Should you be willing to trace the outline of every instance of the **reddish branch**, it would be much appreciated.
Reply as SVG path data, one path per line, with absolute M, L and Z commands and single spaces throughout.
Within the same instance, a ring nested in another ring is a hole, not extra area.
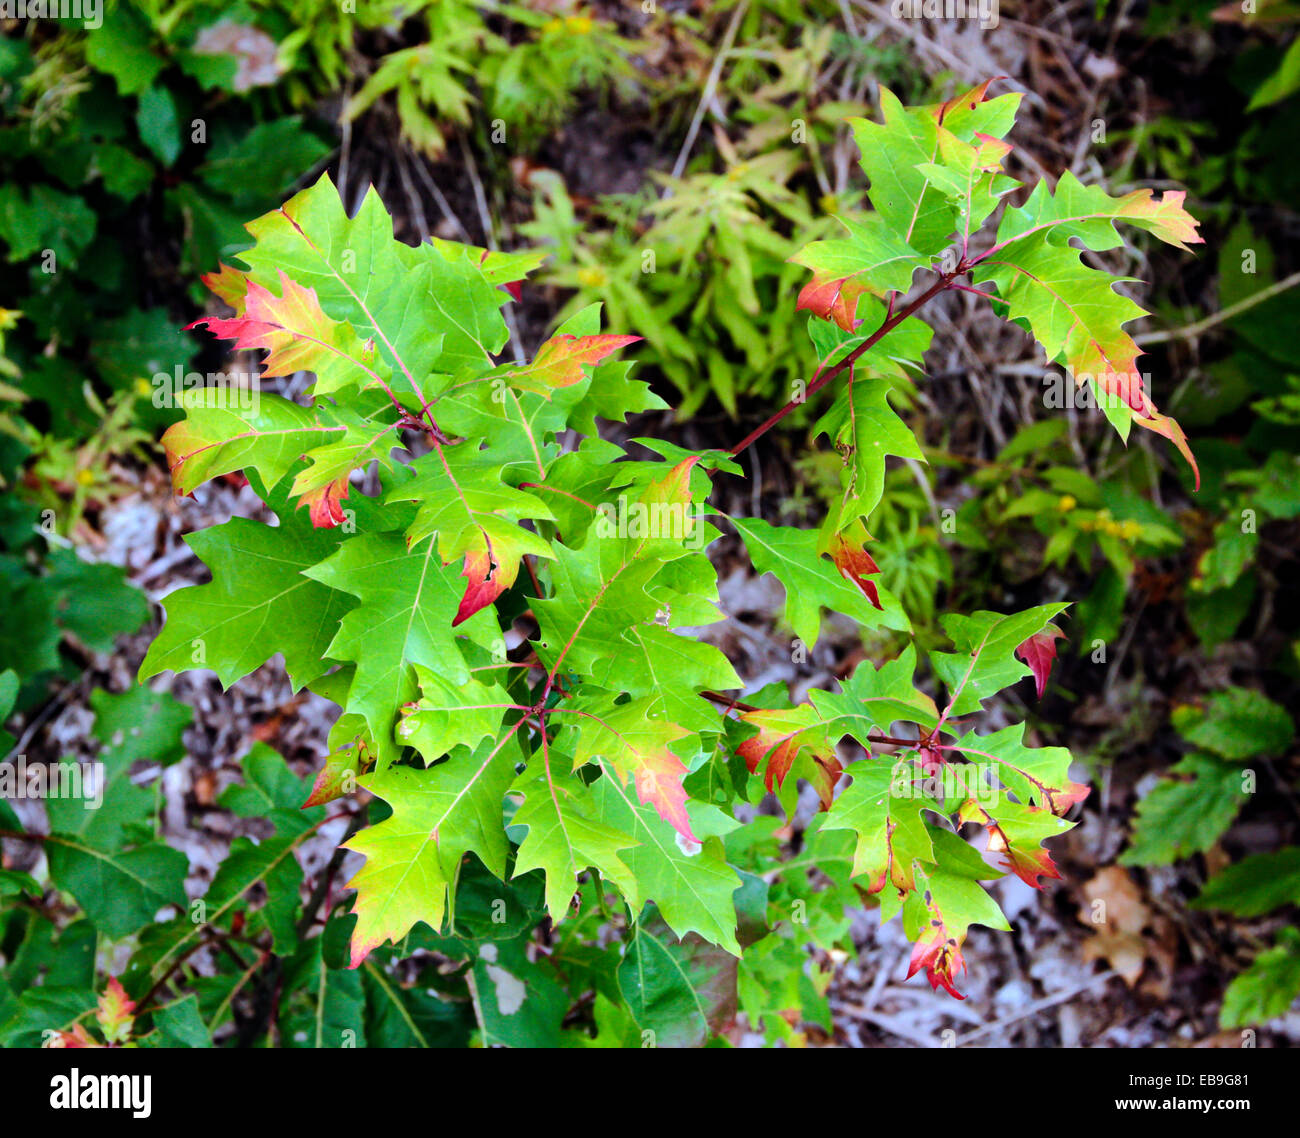
M 850 368 L 863 355 L 891 331 L 939 293 L 953 286 L 953 280 L 970 269 L 965 260 L 953 270 L 941 275 L 933 285 L 897 313 L 891 312 L 875 332 L 837 364 L 821 372 L 814 378 L 801 398 L 792 400 L 728 451 L 733 457 L 741 453 L 819 390 Z

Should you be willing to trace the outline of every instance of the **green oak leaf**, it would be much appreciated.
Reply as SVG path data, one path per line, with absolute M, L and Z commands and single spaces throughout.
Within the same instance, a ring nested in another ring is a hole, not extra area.
M 617 885 L 635 910 L 638 895 L 636 879 L 620 856 L 620 852 L 636 844 L 636 838 L 595 821 L 592 792 L 582 781 L 537 754 L 509 790 L 524 797 L 511 823 L 528 829 L 517 851 L 513 876 L 517 877 L 535 869 L 543 870 L 546 880 L 546 905 L 553 921 L 557 923 L 567 915 L 576 889 L 576 878 L 590 867 L 598 870 L 604 879 Z
M 947 687 L 950 703 L 947 714 L 958 716 L 979 710 L 982 702 L 1031 673 L 1030 668 L 1013 654 L 1025 640 L 1043 630 L 1049 622 L 1069 607 L 1067 603 L 1052 603 L 1009 615 L 986 611 L 977 612 L 969 616 L 954 614 L 942 617 L 940 623 L 957 650 L 953 653 L 930 652 L 930 657 L 936 673 Z
M 1018 723 L 987 735 L 968 732 L 953 743 L 952 747 L 973 762 L 991 765 L 1000 781 L 1023 804 L 1044 807 L 1061 816 L 1088 794 L 1087 788 L 1069 780 L 1070 752 L 1062 747 L 1029 747 L 1024 744 L 1025 723 Z
M 397 736 L 404 744 L 414 747 L 430 764 L 458 747 L 474 747 L 484 739 L 494 737 L 499 733 L 504 717 L 512 702 L 507 692 L 498 684 L 486 684 L 472 677 L 465 682 L 453 683 L 442 675 L 418 664 L 414 668 L 421 692 L 420 699 L 405 712 L 397 728 Z
M 356 598 L 304 574 L 339 549 L 339 531 L 313 529 L 300 514 L 285 511 L 277 528 L 242 517 L 186 536 L 185 540 L 213 572 L 212 583 L 180 589 L 166 597 L 167 621 L 142 662 L 138 678 L 142 681 L 165 670 L 179 671 L 210 666 L 226 689 L 278 652 L 284 655 L 286 669 L 296 689 L 306 686 L 329 668 L 328 649 L 345 614 L 356 606 Z
M 616 777 L 606 774 L 594 783 L 595 820 L 613 831 L 630 834 L 638 844 L 619 854 L 640 887 L 640 897 L 655 901 L 665 921 L 678 937 L 693 932 L 737 955 L 741 953 L 736 937 L 736 916 L 732 896 L 739 884 L 738 874 L 726 861 L 717 835 L 737 825 L 715 808 L 697 803 L 689 803 L 691 827 L 702 842 L 689 842 L 658 815 L 652 806 L 640 805 L 632 788 L 622 786 Z
M 359 965 L 372 950 L 387 941 L 398 943 L 418 921 L 439 932 L 449 911 L 461 860 L 471 850 L 497 878 L 505 877 L 508 846 L 504 828 L 504 796 L 514 777 L 514 763 L 520 758 L 514 730 L 499 741 L 492 741 L 424 770 L 394 766 L 361 778 L 359 784 L 391 806 L 392 816 L 359 832 L 347 846 L 366 857 L 366 863 L 349 883 L 357 892 L 353 910 L 358 919 L 352 942 L 352 967 Z
M 435 394 L 426 384 L 430 372 L 487 371 L 507 341 L 508 331 L 499 309 L 507 297 L 470 258 L 427 243 L 413 248 L 394 240 L 392 221 L 373 186 L 367 191 L 355 216 L 349 218 L 328 174 L 279 208 L 246 226 L 256 241 L 252 249 L 239 254 L 253 280 L 269 288 L 284 270 L 300 285 L 313 289 L 326 315 L 351 325 L 363 340 L 372 339 L 403 389 L 419 396 Z
M 456 567 L 442 564 L 431 541 L 411 552 L 400 534 L 358 533 L 345 542 L 327 559 L 303 571 L 308 578 L 360 599 L 345 615 L 325 653 L 333 659 L 356 662 L 355 676 L 348 691 L 345 712 L 363 717 L 371 730 L 381 762 L 390 762 L 399 750 L 393 734 L 400 708 L 416 697 L 416 679 L 412 665 L 420 664 L 457 685 L 470 679 L 456 630 L 452 627 L 463 592 L 463 580 Z M 489 610 L 476 614 L 461 626 L 461 631 L 490 649 L 499 635 Z
M 781 583 L 785 591 L 785 618 L 799 639 L 811 649 L 819 637 L 822 609 L 842 613 L 857 621 L 865 629 L 885 627 L 910 633 L 911 627 L 896 598 L 887 590 L 878 590 L 882 609 L 876 609 L 857 586 L 848 581 L 831 562 L 818 554 L 818 532 L 785 526 L 774 526 L 761 519 L 732 518 L 732 522 L 740 533 L 755 568 L 760 573 L 772 573 Z
M 915 436 L 889 404 L 887 399 L 893 385 L 887 380 L 851 375 L 830 408 L 813 427 L 814 435 L 825 434 L 842 454 L 841 495 L 833 505 L 827 525 L 837 532 L 844 529 L 857 518 L 866 518 L 875 510 L 883 494 L 886 455 L 925 461 L 925 457 Z
M 274 488 L 306 452 L 344 439 L 347 428 L 314 408 L 305 408 L 279 395 L 257 392 L 245 402 L 234 393 L 220 387 L 203 387 L 181 392 L 179 402 L 187 417 L 169 427 L 162 438 L 175 492 L 186 495 L 210 479 L 249 468 L 256 470 L 268 486 Z
M 935 806 L 921 794 L 912 792 L 910 783 L 897 778 L 894 764 L 886 758 L 869 758 L 847 768 L 853 782 L 837 799 L 821 826 L 822 831 L 848 830 L 858 836 L 852 866 L 852 876 L 867 875 L 867 890 L 879 893 L 888 883 L 901 893 L 916 888 L 914 865 L 917 860 L 932 861 L 933 850 L 922 812 Z

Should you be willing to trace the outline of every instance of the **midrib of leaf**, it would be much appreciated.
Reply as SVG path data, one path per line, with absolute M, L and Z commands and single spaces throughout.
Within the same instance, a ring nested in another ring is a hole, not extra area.
M 973 189 L 975 181 L 985 172 L 979 169 L 975 165 L 967 169 L 963 233 L 963 256 L 969 243 L 971 216 L 973 208 Z
M 351 473 L 355 460 L 355 456 L 367 450 L 379 439 L 394 429 L 393 424 L 383 423 L 380 429 L 360 443 L 356 447 L 353 459 L 337 458 L 330 463 L 323 463 L 318 459 L 314 460 L 313 465 L 306 473 L 318 474 L 324 471 L 336 471 L 344 469 Z
M 1057 289 L 1031 272 L 1013 262 L 1005 261 L 994 261 L 988 263 L 1003 265 L 1033 281 L 1047 292 L 1067 310 L 1074 319 L 1073 327 L 1081 328 L 1087 335 L 1090 342 L 1097 348 L 1101 355 L 1108 363 L 1112 363 L 1110 353 L 1093 331 L 1091 326 L 1074 305 L 1069 302 Z M 1127 336 L 1121 321 L 1118 327 L 1121 334 Z M 1114 294 L 1118 300 L 1118 294 Z
M 402 642 L 402 657 L 396 670 L 396 682 L 392 697 L 392 705 L 397 706 L 402 681 L 407 663 L 406 656 L 416 618 L 416 613 L 420 611 L 420 603 L 429 573 L 429 567 L 434 551 L 434 542 L 430 541 L 426 549 L 424 561 L 421 567 L 419 582 L 408 615 L 405 632 Z
M 603 718 L 595 713 L 577 709 L 557 708 L 549 709 L 553 712 L 566 712 L 594 719 L 607 731 L 621 741 L 633 755 L 640 759 L 648 752 L 639 749 L 621 732 L 614 728 Z M 657 696 L 655 701 L 662 706 L 662 697 Z
M 989 638 L 1002 622 L 1000 621 L 991 626 L 971 654 L 971 662 L 961 680 L 951 695 L 948 703 L 940 717 L 932 734 L 936 734 L 946 721 L 952 709 L 955 705 L 970 678 L 987 643 Z
M 73 1018 L 64 1022 L 60 1027 L 53 1029 L 61 1033 L 69 1030 L 86 1019 L 95 1015 L 98 1009 L 97 1003 Z
M 300 834 L 295 836 L 273 860 L 258 870 L 248 881 L 233 892 L 228 900 L 211 913 L 204 922 L 196 926 L 183 937 L 178 940 L 155 964 L 153 974 L 157 975 L 160 968 L 183 945 L 198 934 L 204 926 L 211 926 L 230 908 L 241 899 L 246 891 L 259 881 L 263 880 L 281 864 L 286 857 L 290 857 L 301 843 L 318 829 L 327 819 L 322 819 L 311 825 Z
M 468 498 L 453 473 L 445 452 L 444 445 L 435 438 L 430 438 L 444 469 L 446 475 L 466 516 L 470 526 L 477 530 L 483 541 L 489 557 L 496 565 L 491 538 L 482 523 L 477 518 L 482 511 L 476 511 L 470 504 Z M 430 539 L 429 549 L 431 552 L 436 542 Z M 441 542 L 441 531 L 438 531 L 438 541 Z M 544 468 L 540 467 L 540 456 L 539 467 L 545 474 Z
M 233 1000 L 262 965 L 261 960 L 255 960 L 241 975 L 214 1012 L 206 1027 L 210 1036 L 220 1025 Z
M 526 711 L 531 710 L 523 705 L 511 703 L 476 703 L 432 704 L 427 697 L 422 696 L 416 710 L 452 713 L 479 710 L 497 710 L 495 709 Z
M 401 654 L 391 675 L 392 689 L 386 697 L 388 706 L 395 707 L 400 703 L 401 686 L 409 663 L 407 654 L 417 616 L 420 611 L 420 603 L 430 571 L 430 562 L 434 558 L 435 542 L 431 540 L 426 546 L 418 584 L 413 598 L 407 610 L 405 629 L 400 638 Z M 390 564 L 400 559 L 395 558 L 383 564 Z M 374 686 L 382 690 L 381 681 Z M 387 619 L 380 627 L 388 625 Z
M 499 741 L 480 766 L 456 793 L 448 805 L 423 839 L 414 854 L 407 858 L 405 866 L 395 886 L 391 889 L 388 900 L 378 911 L 379 915 L 386 914 L 417 861 L 432 841 L 437 849 L 438 830 L 447 820 L 462 798 L 485 772 L 492 761 L 525 721 L 521 717 Z
M 715 761 L 717 749 L 716 745 L 710 756 L 709 761 L 703 766 L 707 776 L 705 783 L 706 796 L 705 800 L 712 804 L 715 800 L 713 796 L 715 789 L 724 789 L 720 776 L 715 774 L 718 765 Z
M 702 910 L 713 916 L 713 912 L 703 897 L 697 892 L 687 876 L 678 869 L 667 848 L 645 821 L 632 801 L 628 796 L 615 771 L 611 769 L 603 759 L 598 759 L 598 765 L 602 768 L 603 775 L 610 783 L 614 790 L 627 805 L 637 825 L 645 831 L 668 865 L 674 866 L 674 875 L 690 892 Z
M 1039 790 L 1043 798 L 1050 804 L 1054 801 L 1054 793 L 1053 789 L 1014 762 L 1007 759 L 979 749 L 952 745 L 951 749 L 960 750 L 963 755 L 978 755 L 987 759 L 998 765 L 1007 767 L 1014 771 Z
M 396 351 L 394 346 L 384 329 L 379 325 L 370 309 L 362 298 L 339 271 L 330 261 L 328 257 L 293 218 L 282 209 L 281 213 L 325 267 L 333 278 L 341 285 L 362 311 L 371 326 L 382 340 L 411 386 L 413 392 L 420 394 L 423 399 L 422 390 L 416 383 L 404 360 Z
M 150 893 L 157 895 L 157 890 L 146 879 L 130 871 L 117 861 L 114 853 L 107 853 L 60 835 L 52 834 L 45 839 L 49 843 L 62 846 L 90 856 L 97 861 L 106 862 L 124 876 L 134 881 Z
M 841 712 L 825 718 L 817 707 L 810 703 L 802 706 L 811 706 L 818 716 L 818 723 L 798 728 L 788 734 L 781 736 L 769 751 L 805 733 L 822 730 L 831 730 L 839 722 L 850 722 L 867 721 L 873 729 L 881 725 L 864 713 Z M 861 701 L 864 707 L 877 702 L 902 702 L 898 696 L 869 696 Z M 849 732 L 846 730 L 841 732 L 841 736 Z M 914 722 L 914 720 L 899 720 Z M 922 741 L 916 740 L 918 745 Z
M 490 363 L 492 357 L 476 334 L 464 325 L 449 312 L 442 304 L 436 293 L 430 288 L 429 295 L 437 309 L 446 318 L 448 322 L 461 331 L 480 348 L 486 358 Z
M 765 540 L 760 531 L 756 529 L 752 530 L 747 530 L 745 544 L 748 545 L 750 532 L 752 533 L 757 543 L 777 560 L 784 564 L 791 566 L 794 570 L 800 570 L 811 573 L 804 567 L 769 542 Z
M 849 423 L 855 458 L 841 498 L 840 508 L 842 512 L 850 499 L 857 496 L 857 488 L 859 469 L 856 459 L 859 449 L 859 443 L 856 425 L 856 407 L 853 399 L 856 367 L 851 364 L 846 385 L 847 404 L 849 416 Z M 819 627 L 821 619 L 819 611 L 818 618 Z
M 382 377 L 367 365 L 334 345 L 325 342 L 316 337 L 296 329 L 290 328 L 284 325 L 266 321 L 270 326 L 289 335 L 295 339 L 311 343 L 354 365 L 371 376 L 376 382 L 384 383 Z
M 406 1006 L 394 992 L 388 979 L 383 973 L 371 960 L 367 959 L 363 965 L 380 986 L 384 994 L 398 1011 L 399 1014 L 421 1047 L 427 1049 L 429 1045 L 428 1041 L 418 1027 Z
M 317 995 L 317 1001 L 314 1018 L 315 1024 L 315 1045 L 318 1050 L 323 1047 L 323 1033 L 324 1013 L 327 984 L 327 969 L 322 955 L 319 964 Z
M 906 232 L 904 240 L 906 244 L 910 244 L 914 228 L 919 218 L 920 205 L 924 199 L 925 192 L 930 188 L 931 182 L 928 175 L 922 175 L 924 180 L 915 202 L 912 219 Z M 939 154 L 939 146 L 938 135 L 936 131 L 936 140 L 929 159 L 929 163 L 934 163 Z
M 520 718 L 506 733 L 498 742 L 474 774 L 456 794 L 431 831 L 431 836 L 436 840 L 436 836 L 439 829 L 472 786 L 484 773 L 492 761 L 506 744 L 516 733 L 526 720 Z
M 265 625 L 268 618 L 270 606 L 287 597 L 293 592 L 312 582 L 305 577 L 302 581 L 296 582 L 274 595 L 252 606 L 240 607 L 237 600 L 226 603 L 213 599 L 213 608 L 236 608 L 234 615 L 220 619 L 212 626 L 215 631 L 253 612 L 264 610 L 256 631 L 250 637 L 255 637 Z M 266 557 L 262 559 L 277 562 L 300 569 L 302 565 L 279 558 Z
M 319 425 L 295 427 L 264 431 L 250 430 L 202 445 L 182 457 L 176 464 L 177 469 L 193 458 L 209 450 L 247 439 L 261 439 L 295 434 L 346 431 L 343 426 L 326 426 Z
M 132 764 L 129 760 L 120 764 L 104 781 L 101 791 L 102 798 L 106 800 L 113 789 L 122 784 L 123 780 L 131 781 L 129 772 Z M 81 823 L 76 829 L 59 831 L 71 837 L 82 838 L 95 816 L 91 810 L 83 810 Z M 151 777 L 150 782 L 160 781 Z
M 628 630 L 636 640 L 641 649 L 641 653 L 646 663 L 646 667 L 649 672 L 654 689 L 658 692 L 662 687 L 655 669 L 651 655 L 647 648 L 639 627 L 633 626 Z
M 1099 212 L 1054 219 L 1037 224 L 1014 236 L 999 242 L 970 262 L 972 267 L 1017 241 L 1036 233 L 1056 226 L 1078 222 L 1105 220 L 1125 220 L 1137 224 L 1134 220 L 1123 214 Z
M 555 809 L 557 821 L 556 825 L 562 834 L 568 854 L 569 863 L 571 868 L 578 864 L 578 857 L 577 852 L 566 825 L 561 807 L 550 764 L 549 745 L 545 730 L 542 730 L 543 768 L 550 796 Z
M 691 982 L 688 974 L 668 948 L 644 932 L 639 923 L 634 926 L 634 938 L 649 940 L 659 951 L 661 955 L 667 957 L 682 983 L 690 993 L 706 1033 L 709 1029 L 707 1012 L 700 1000 L 698 990 Z M 638 980 L 643 999 L 646 988 L 643 960 L 645 953 L 638 950 L 637 959 Z
M 622 572 L 627 569 L 636 556 L 635 552 L 631 557 L 625 557 L 621 564 L 608 580 L 603 582 L 587 606 L 577 624 L 573 633 L 563 647 L 548 677 L 547 684 L 548 688 L 558 673 L 561 663 L 576 641 L 587 621 L 597 608 L 606 592 Z
M 533 452 L 539 473 L 539 477 L 544 481 L 546 476 L 546 470 L 531 426 L 517 392 L 510 388 L 510 393 L 520 417 L 520 422 Z
M 919 210 L 925 191 L 930 185 L 929 178 L 923 175 L 924 181 L 914 204 L 913 215 L 908 227 L 904 240 L 909 246 L 915 225 L 919 219 Z M 893 148 L 887 146 L 882 148 L 887 159 L 892 173 L 898 182 L 902 183 L 903 179 L 898 176 L 900 167 L 895 160 Z M 909 130 L 909 138 L 915 143 L 914 150 L 924 155 L 924 149 L 911 135 Z M 935 150 L 931 154 L 929 161 L 933 163 L 938 154 L 938 143 L 936 134 Z M 890 129 L 887 123 L 877 124 L 887 131 Z M 916 169 L 912 164 L 904 168 L 910 171 Z

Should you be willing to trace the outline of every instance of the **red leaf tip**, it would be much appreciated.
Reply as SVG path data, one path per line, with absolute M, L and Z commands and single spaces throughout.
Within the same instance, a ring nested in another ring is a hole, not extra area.
M 1042 698 L 1057 653 L 1055 639 L 1065 639 L 1063 633 L 1050 623 L 1044 629 L 1025 640 L 1015 649 L 1015 654 L 1029 666 L 1035 678 L 1037 698 Z
M 956 976 L 967 969 L 957 940 L 947 935 L 947 930 L 941 922 L 935 921 L 931 928 L 918 939 L 914 947 L 907 975 L 908 980 L 923 967 L 933 989 L 937 990 L 941 986 L 954 998 L 961 1000 L 965 998 L 954 986 Z

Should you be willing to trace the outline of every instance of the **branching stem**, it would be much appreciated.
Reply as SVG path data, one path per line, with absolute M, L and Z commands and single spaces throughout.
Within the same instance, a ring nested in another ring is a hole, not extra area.
M 941 274 L 938 280 L 914 300 L 896 313 L 890 313 L 874 333 L 833 367 L 821 372 L 812 380 L 802 398 L 792 400 L 728 451 L 733 457 L 740 454 L 814 394 L 848 369 L 886 335 L 939 293 L 953 286 L 954 280 L 968 271 L 969 266 L 964 259 L 954 270 Z

